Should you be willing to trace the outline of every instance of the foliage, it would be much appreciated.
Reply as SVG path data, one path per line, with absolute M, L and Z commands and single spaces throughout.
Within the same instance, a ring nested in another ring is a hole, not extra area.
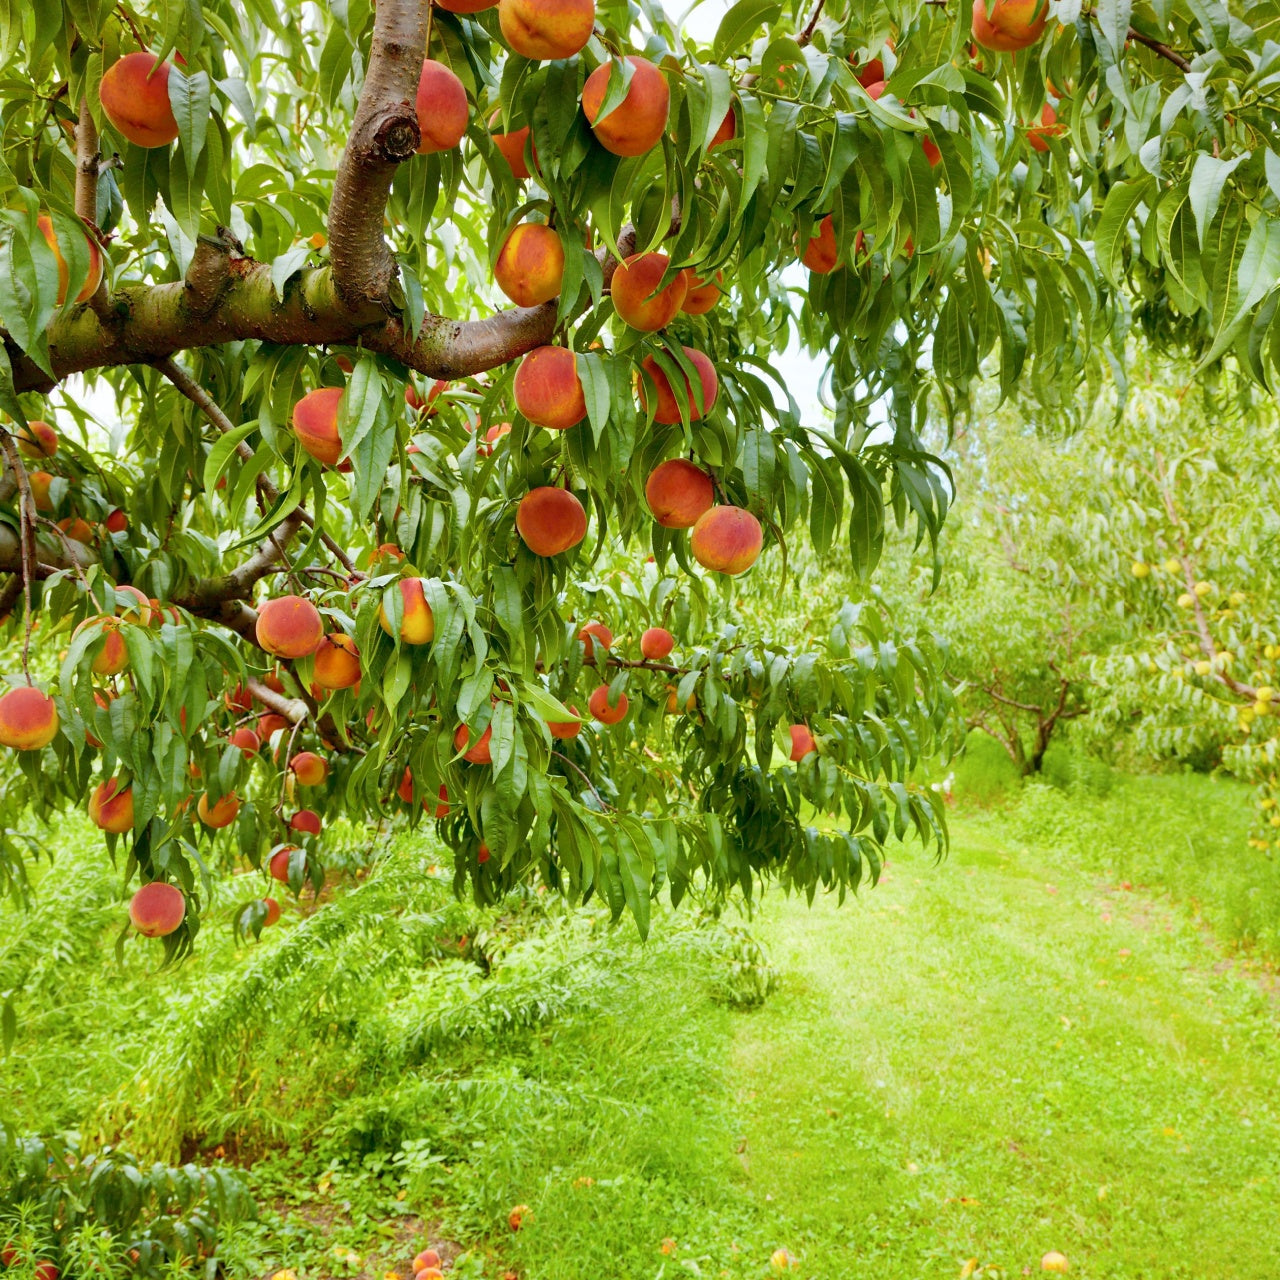
M 146 1166 L 124 1151 L 108 1147 L 82 1153 L 74 1137 L 23 1137 L 0 1120 L 0 1237 L 18 1256 L 4 1273 L 25 1280 L 27 1269 L 46 1259 L 68 1276 L 168 1276 L 191 1273 L 192 1260 L 200 1260 L 197 1273 L 211 1278 L 218 1274 L 219 1236 L 254 1215 L 254 1206 L 240 1177 L 225 1168 Z

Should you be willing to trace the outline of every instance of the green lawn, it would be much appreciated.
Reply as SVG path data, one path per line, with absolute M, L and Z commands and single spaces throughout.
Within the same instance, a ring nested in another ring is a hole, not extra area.
M 844 909 L 771 898 L 756 927 L 782 977 L 780 989 L 757 1013 L 731 1013 L 697 1000 L 566 1030 L 563 1045 L 596 1045 L 602 1086 L 646 1108 L 645 1115 L 615 1128 L 602 1107 L 595 1133 L 572 1133 L 526 1189 L 538 1222 L 518 1237 L 516 1254 L 531 1280 L 674 1275 L 762 1276 L 773 1248 L 786 1245 L 799 1259 L 802 1277 L 956 1277 L 968 1258 L 1018 1276 L 1052 1248 L 1068 1254 L 1074 1275 L 1110 1280 L 1165 1277 L 1273 1278 L 1280 1200 L 1280 1001 L 1264 993 L 1257 974 L 1231 967 L 1180 912 L 1100 879 L 1049 853 L 1011 855 L 980 826 L 961 822 L 949 861 L 936 868 L 918 855 L 895 858 L 880 886 Z M 674 1255 L 659 1252 L 664 1235 L 677 1240 Z M 651 1058 L 663 1067 L 646 1078 L 641 1065 Z

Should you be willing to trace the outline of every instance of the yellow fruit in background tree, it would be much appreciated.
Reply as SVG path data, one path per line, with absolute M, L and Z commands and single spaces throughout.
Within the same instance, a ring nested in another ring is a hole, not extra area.
M 1131 569 L 1132 574 L 1135 578 L 1142 579 L 1147 577 L 1150 572 L 1150 567 L 1145 563 L 1138 561 L 1132 564 Z
M 1245 707 L 1240 710 L 1239 715 L 1240 723 L 1244 726 L 1251 724 L 1256 717 L 1256 713 L 1252 707 Z
M 1268 701 L 1262 700 L 1258 700 L 1253 705 L 1252 710 L 1256 716 L 1266 716 L 1271 711 L 1271 705 Z
M 1211 674 L 1212 669 L 1212 665 L 1208 660 L 1203 660 L 1195 663 L 1195 671 L 1198 676 L 1207 676 Z
M 1175 558 L 1171 558 L 1165 561 L 1164 566 L 1167 572 L 1171 574 L 1178 574 L 1181 570 L 1181 562 Z
M 1256 695 L 1258 700 L 1264 702 L 1269 702 L 1273 700 L 1274 696 L 1274 688 L 1265 685 L 1257 689 Z
M 1231 606 L 1236 607 L 1243 605 L 1246 601 L 1247 597 L 1245 593 L 1237 591 L 1232 593 L 1229 598 L 1229 602 Z
M 1195 584 L 1194 589 L 1196 595 L 1202 598 L 1209 594 L 1213 588 L 1208 582 L 1200 581 Z
M 1067 1258 L 1058 1251 L 1050 1251 L 1043 1256 L 1041 1262 L 1041 1270 L 1045 1272 L 1066 1273 L 1070 1270 Z
M 1189 593 L 1183 592 L 1178 598 L 1177 604 L 1183 608 L 1191 608 L 1194 603 L 1194 597 Z

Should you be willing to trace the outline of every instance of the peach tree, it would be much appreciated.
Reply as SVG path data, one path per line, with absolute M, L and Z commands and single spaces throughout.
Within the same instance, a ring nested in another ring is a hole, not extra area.
M 190 946 L 217 874 L 258 867 L 293 892 L 323 885 L 329 823 L 434 822 L 453 855 L 458 887 L 485 901 L 534 876 L 570 897 L 598 896 L 645 928 L 653 894 L 722 896 L 772 876 L 801 891 L 857 886 L 892 836 L 944 837 L 937 801 L 908 780 L 948 715 L 949 695 L 929 643 L 896 636 L 875 607 L 847 605 L 824 646 L 771 644 L 768 597 L 785 589 L 788 539 L 872 575 L 891 521 L 935 539 L 953 492 L 946 469 L 921 443 L 928 413 L 962 414 L 980 377 L 1060 413 L 1082 384 L 1121 374 L 1135 332 L 1266 385 L 1277 371 L 1280 155 L 1273 148 L 1280 63 L 1266 6 L 1240 14 L 1209 0 L 814 2 L 738 0 L 704 42 L 657 6 L 570 0 L 117 3 L 46 0 L 0 8 L 4 84 L 0 235 L 0 615 L 7 615 L 0 717 L 0 877 L 21 894 L 30 847 L 20 825 L 80 805 L 123 853 L 135 924 L 177 956 Z M 793 342 L 822 358 L 829 414 L 806 422 L 778 369 Z M 238 923 L 256 931 L 279 913 L 260 887 L 247 893 Z

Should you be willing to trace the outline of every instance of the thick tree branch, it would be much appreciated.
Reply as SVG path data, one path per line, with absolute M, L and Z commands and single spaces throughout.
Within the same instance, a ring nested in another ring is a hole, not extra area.
M 392 290 L 399 272 L 383 233 L 384 209 L 398 165 L 414 156 L 421 138 L 415 102 L 427 37 L 427 23 L 431 0 L 384 0 L 376 9 L 368 66 L 349 140 L 337 171 L 328 214 L 330 256 L 337 294 L 345 306 L 357 314 L 393 314 Z
M 283 559 L 288 542 L 302 525 L 301 514 L 295 510 L 273 530 L 264 544 L 249 560 L 221 577 L 201 580 L 188 595 L 174 598 L 174 604 L 200 615 L 218 608 L 225 603 L 249 598 L 256 583 L 272 571 Z
M 282 716 L 293 724 L 299 724 L 310 715 L 310 709 L 305 701 L 289 697 L 284 694 L 277 693 L 259 680 L 251 677 L 247 682 L 248 689 L 253 696 L 271 711 Z
M 89 234 L 97 238 L 97 193 L 101 158 L 98 135 L 87 98 L 81 98 L 78 121 L 75 131 L 76 153 L 75 206 L 77 214 L 86 225 Z M 96 289 L 87 304 L 100 317 L 105 318 L 109 310 L 107 275 L 105 269 Z

